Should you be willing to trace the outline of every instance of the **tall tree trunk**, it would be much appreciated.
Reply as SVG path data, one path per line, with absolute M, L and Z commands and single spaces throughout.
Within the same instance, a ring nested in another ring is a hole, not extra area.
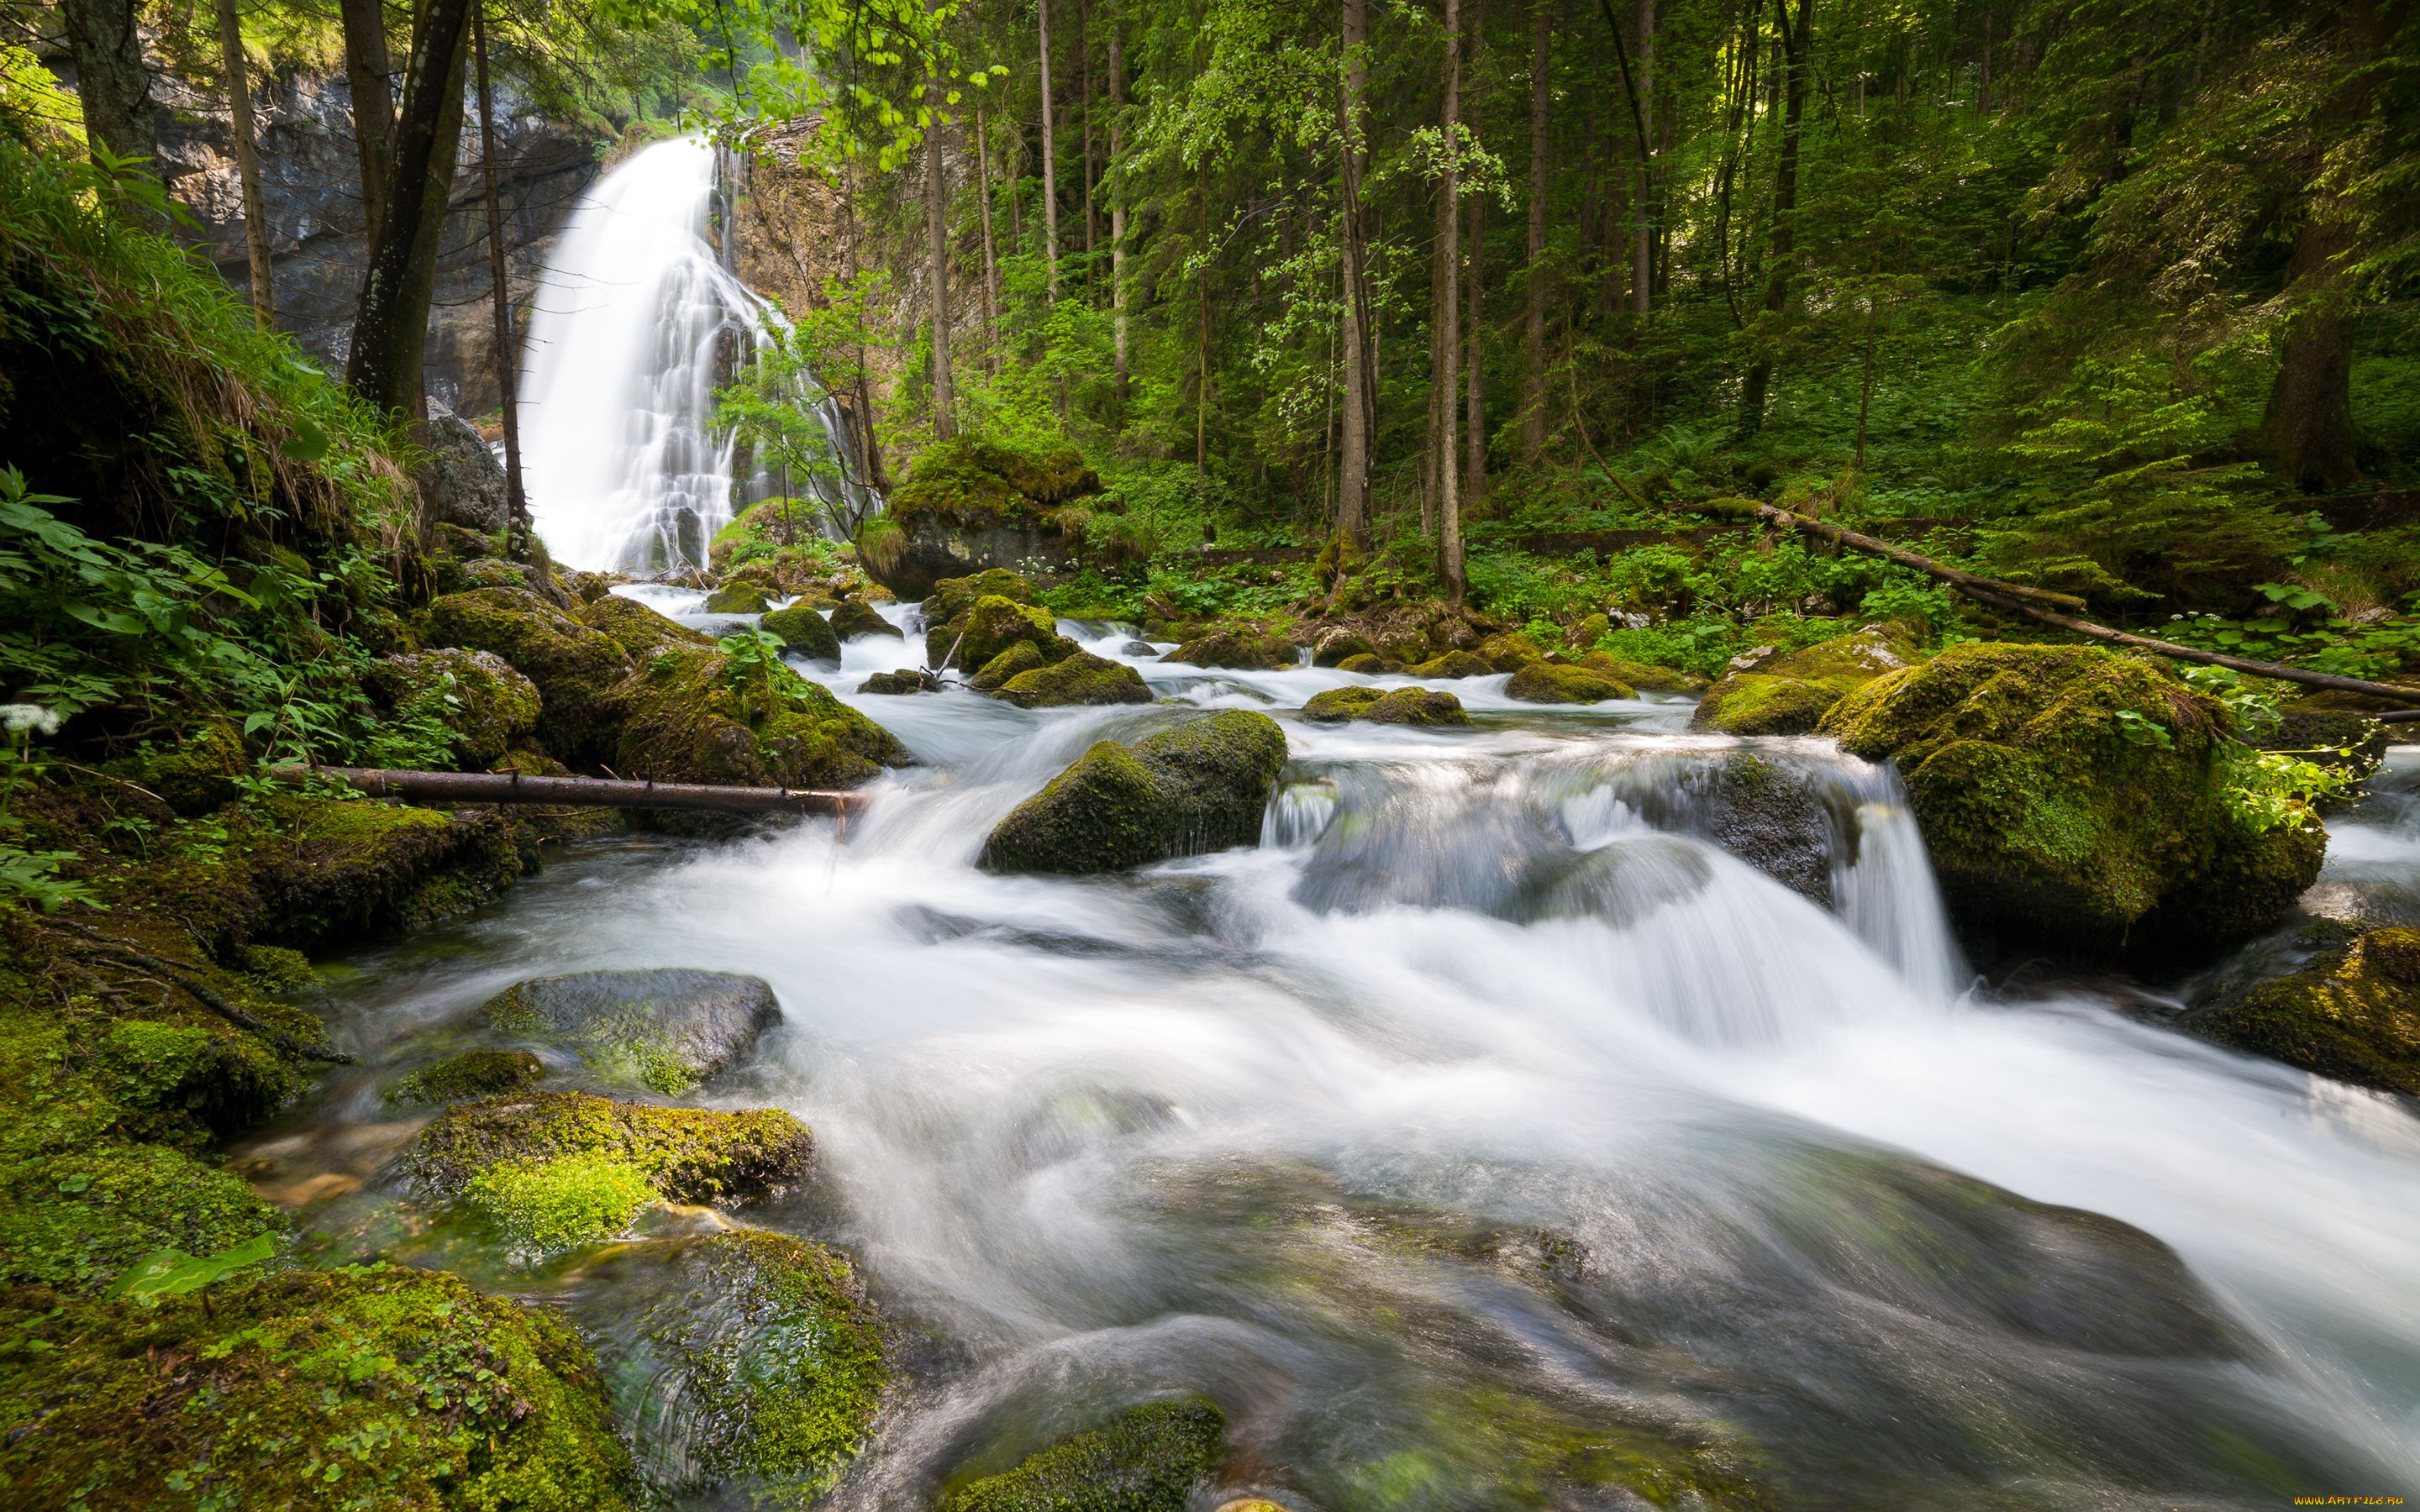
M 1205 149 L 1199 162 L 1201 262 L 1197 277 L 1198 326 L 1197 364 L 1197 423 L 1196 454 L 1197 486 L 1206 499 L 1206 418 L 1210 374 L 1210 320 L 1207 286 L 1210 248 L 1210 203 L 1207 180 L 1207 154 Z
M 422 364 L 439 243 L 459 146 L 469 0 L 428 0 L 415 28 L 380 237 L 372 245 L 348 361 L 347 382 L 358 394 L 382 411 L 425 420 Z
M 1342 39 L 1344 54 L 1340 111 L 1342 203 L 1342 388 L 1339 447 L 1338 527 L 1356 547 L 1367 547 L 1370 534 L 1371 394 L 1373 387 L 1369 353 L 1370 332 L 1361 186 L 1365 164 L 1362 124 L 1363 99 L 1367 88 L 1367 0 L 1342 0 Z
M 924 138 L 924 192 L 928 243 L 928 275 L 930 286 L 932 412 L 935 437 L 945 440 L 955 435 L 949 304 L 949 248 L 945 167 L 942 155 L 944 91 L 937 70 L 929 63 L 924 91 L 929 120 Z
M 1759 350 L 1743 385 L 1741 432 L 1753 435 L 1762 424 L 1774 366 L 1773 347 L 1789 303 L 1794 269 L 1795 207 L 1802 122 L 1807 88 L 1807 77 L 1815 0 L 1798 0 L 1796 21 L 1782 27 L 1783 125 L 1775 194 L 1775 224 L 1771 238 L 1772 266 L 1756 337 Z
M 500 391 L 507 501 L 506 556 L 527 562 L 532 554 L 531 524 L 525 496 L 518 420 L 516 346 L 512 319 L 488 46 L 484 17 L 487 0 L 473 0 L 472 44 L 479 114 L 482 173 L 489 261 L 496 377 Z
M 1484 196 L 1475 195 L 1469 205 L 1467 244 L 1467 315 L 1464 346 L 1466 459 L 1463 490 L 1465 507 L 1475 511 L 1483 500 L 1486 486 L 1481 324 L 1484 288 L 1481 224 Z
M 151 160 L 143 171 L 158 177 L 156 112 L 150 99 L 151 79 L 143 58 L 138 0 L 62 0 L 60 10 L 78 77 L 78 96 L 89 141 L 117 158 Z
M 1462 39 L 1461 0 L 1444 0 L 1444 69 L 1441 133 L 1449 152 L 1438 204 L 1438 222 L 1443 284 L 1440 301 L 1438 411 L 1438 571 L 1450 600 L 1458 605 L 1464 594 L 1463 548 L 1461 538 L 1454 393 L 1461 362 L 1458 235 L 1461 65 Z
M 1544 267 L 1549 180 L 1550 85 L 1552 0 L 1532 0 L 1529 196 L 1528 226 L 1520 462 L 1525 469 L 1537 466 L 1543 458 L 1547 430 L 1544 341 L 1547 274 Z
M 392 167 L 395 111 L 390 77 L 391 66 L 382 0 L 338 0 L 345 41 L 346 63 L 365 207 L 366 245 L 377 243 Z
M 1116 402 L 1122 407 L 1129 401 L 1129 337 L 1125 267 L 1128 221 L 1123 179 L 1110 195 L 1109 225 L 1111 298 L 1114 351 L 1113 390 Z M 1124 161 L 1125 85 L 1122 12 L 1112 5 L 1107 43 L 1109 117 L 1108 131 L 1110 173 L 1118 172 Z M 1123 408 L 1117 421 L 1124 425 Z
M 1086 255 L 1085 278 L 1089 303 L 1097 280 L 1093 262 L 1098 240 L 1096 208 L 1094 115 L 1094 84 L 1089 39 L 1090 8 L 1085 0 L 1077 0 L 1077 49 L 1079 62 L 1082 117 L 1081 134 L 1084 246 Z
M 1652 274 L 1652 227 L 1654 202 L 1652 147 L 1653 98 L 1652 74 L 1654 12 L 1653 0 L 1637 0 L 1637 78 L 1639 149 L 1631 250 L 1631 306 L 1634 314 L 1643 318 L 1650 313 Z
M 274 296 L 270 234 L 249 86 L 247 63 L 235 0 L 216 0 L 217 22 L 244 217 L 252 302 L 259 323 L 265 330 L 273 324 Z
M 984 257 L 983 314 L 990 371 L 997 374 L 1000 362 L 998 268 L 988 169 L 988 141 L 982 107 L 978 100 L 974 113 L 973 145 L 978 171 Z
M 1060 297 L 1058 211 L 1056 183 L 1054 117 L 1052 100 L 1051 55 L 1048 23 L 1049 0 L 1039 0 L 1039 81 L 1043 154 L 1042 170 L 1042 195 L 1045 214 L 1046 254 L 1048 297 L 1054 305 Z

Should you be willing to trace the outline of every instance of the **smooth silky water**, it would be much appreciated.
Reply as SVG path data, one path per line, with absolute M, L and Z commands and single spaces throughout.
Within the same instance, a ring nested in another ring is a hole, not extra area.
M 1183 1390 L 1219 1400 L 1240 1453 L 1229 1478 L 1327 1508 L 1640 1505 L 1590 1481 L 1610 1466 L 1669 1465 L 1659 1500 L 1745 1474 L 1791 1506 L 2267 1507 L 2294 1493 L 2408 1492 L 2420 1484 L 2420 1126 L 2403 1107 L 2123 1016 L 2090 995 L 2016 1002 L 1972 987 L 1893 777 L 1815 740 L 1737 742 L 1685 734 L 1686 702 L 1646 700 L 1549 712 L 1505 701 L 1499 677 L 1449 684 L 1477 717 L 1468 731 L 1309 725 L 1287 712 L 1347 674 L 1210 672 L 1150 660 L 1119 626 L 1062 626 L 1190 704 L 1267 708 L 1285 723 L 1293 758 L 1259 846 L 1100 879 L 992 877 L 972 865 L 987 828 L 1094 740 L 1183 716 L 1165 707 L 1025 712 L 971 694 L 855 697 L 864 673 L 923 661 L 911 609 L 888 608 L 910 639 L 860 638 L 814 675 L 906 740 L 923 764 L 878 784 L 861 816 L 717 845 L 637 838 L 581 847 L 488 911 L 333 966 L 323 1006 L 364 1065 L 252 1153 L 293 1195 L 371 1187 L 304 1211 L 334 1255 L 374 1241 L 566 1306 L 609 1337 L 622 1307 L 589 1258 L 524 1273 L 402 1224 L 373 1174 L 413 1124 L 386 1122 L 370 1088 L 514 979 L 606 966 L 690 965 L 762 975 L 787 1018 L 708 1102 L 788 1107 L 815 1130 L 820 1167 L 808 1192 L 728 1214 L 661 1215 L 659 1232 L 727 1221 L 787 1228 L 845 1247 L 903 1330 L 902 1378 L 875 1444 L 833 1495 L 841 1506 L 917 1506 L 970 1455 L 1020 1453 L 1126 1400 Z M 1745 744 L 1823 782 L 1835 815 L 1827 910 L 1690 833 L 1691 776 Z M 2386 797 L 2339 826 L 2332 885 L 2420 890 L 2412 762 L 2398 758 Z M 700 594 L 625 589 L 695 625 Z M 678 1448 L 680 1404 L 657 1400 L 646 1431 Z

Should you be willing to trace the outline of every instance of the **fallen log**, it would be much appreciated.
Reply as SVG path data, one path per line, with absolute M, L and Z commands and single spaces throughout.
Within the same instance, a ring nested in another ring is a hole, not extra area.
M 2408 712 L 2380 716 L 2386 722 L 2406 722 L 2420 716 L 2420 688 L 2343 676 L 2284 664 L 2202 650 L 2116 629 L 2042 606 L 2049 603 L 2082 609 L 2082 602 L 2071 596 L 1980 577 L 1854 532 L 1755 501 L 1742 501 L 1770 521 L 1897 562 L 1948 583 L 1954 590 L 1978 602 L 2099 641 L 2147 651 L 2177 660 L 2222 667 L 2257 676 L 2396 702 L 2411 706 Z
M 707 810 L 741 813 L 800 812 L 845 815 L 867 801 L 862 795 L 820 790 L 659 782 L 643 780 L 479 773 L 455 773 L 288 764 L 268 767 L 267 776 L 279 780 L 299 782 L 316 778 L 339 781 L 369 795 L 427 802 Z

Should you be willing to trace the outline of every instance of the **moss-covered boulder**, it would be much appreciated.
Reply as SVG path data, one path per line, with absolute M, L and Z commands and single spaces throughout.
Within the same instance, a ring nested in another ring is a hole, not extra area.
M 270 914 L 260 932 L 269 940 L 304 949 L 419 926 L 488 903 L 520 875 L 523 865 L 509 825 L 494 812 L 448 812 L 363 799 L 349 802 L 283 796 L 271 801 L 287 843 L 261 856 L 251 871 Z
M 1443 690 L 1413 687 L 1390 689 L 1360 686 L 1326 690 L 1306 702 L 1302 717 L 1315 723 L 1341 723 L 1355 720 L 1369 722 L 1434 727 L 1467 726 L 1470 721 L 1458 698 Z
M 876 549 L 872 531 L 861 538 L 861 551 L 882 582 L 904 596 L 923 596 L 939 582 L 1007 563 L 1034 563 L 1055 572 L 1072 566 L 1091 506 L 1103 492 L 1101 481 L 1072 446 L 1021 447 L 985 438 L 963 436 L 927 446 L 918 454 L 907 478 L 890 493 L 881 548 Z
M 1617 679 L 1582 667 L 1551 665 L 1540 659 L 1521 666 L 1507 682 L 1504 691 L 1509 698 L 1527 702 L 1575 704 L 1635 698 L 1637 690 Z
M 1206 668 L 1252 671 L 1284 670 L 1297 664 L 1296 649 L 1284 638 L 1255 625 L 1223 625 L 1184 641 L 1161 659 Z
M 1542 660 L 1544 654 L 1528 636 L 1516 632 L 1502 632 L 1483 639 L 1472 652 L 1497 672 L 1516 672 Z
M 892 671 L 872 673 L 856 690 L 859 694 L 901 695 L 941 690 L 939 680 L 931 673 L 921 669 L 898 669 Z
M 1590 652 L 1579 656 L 1576 664 L 1590 671 L 1628 685 L 1642 691 L 1674 694 L 1702 693 L 1710 687 L 1709 680 L 1698 674 L 1680 670 L 1629 660 L 1603 652 Z
M 781 1023 L 781 1011 L 770 986 L 756 977 L 689 968 L 594 971 L 523 980 L 491 998 L 478 1011 L 492 1029 L 513 1038 L 572 1049 L 599 1072 L 629 1080 L 664 1095 L 683 1095 L 743 1059 L 764 1030 Z
M 582 623 L 611 637 L 634 665 L 642 665 L 663 652 L 713 645 L 715 638 L 672 619 L 635 598 L 608 593 L 583 602 L 574 613 Z
M 639 1436 L 642 1482 L 660 1500 L 719 1492 L 756 1507 L 803 1507 L 830 1488 L 867 1441 L 887 1376 L 880 1319 L 848 1259 L 831 1249 L 780 1233 L 738 1229 L 630 1247 L 586 1278 L 600 1305 L 614 1309 L 598 1326 L 625 1421 L 678 1427 Z
M 1224 1415 L 1214 1403 L 1189 1398 L 1154 1402 L 1126 1410 L 1097 1428 L 1061 1439 L 1006 1473 L 970 1481 L 943 1496 L 939 1512 L 1185 1512 L 1195 1490 L 1223 1458 Z
M 238 779 L 251 775 L 254 764 L 235 726 L 224 719 L 201 720 L 178 743 L 148 754 L 134 763 L 133 779 L 158 795 L 179 815 L 200 815 L 231 802 L 242 793 Z
M 861 636 L 877 635 L 904 639 L 904 632 L 882 616 L 873 605 L 861 599 L 842 599 L 832 609 L 830 624 L 835 634 L 843 640 Z
M 1033 644 L 1046 662 L 1061 659 L 1075 649 L 1074 643 L 1057 633 L 1055 617 L 1048 610 L 1019 603 L 1001 595 L 985 595 L 948 625 L 927 632 L 927 664 L 981 670 L 1012 645 L 1022 642 Z
M 1314 666 L 1328 668 L 1339 667 L 1351 656 L 1375 654 L 1377 648 L 1366 636 L 1352 627 L 1338 625 L 1322 630 L 1312 641 Z
M 1379 675 L 1397 669 L 1384 657 L 1374 653 L 1363 652 L 1346 656 L 1335 664 L 1337 670 L 1357 675 Z
M 1151 702 L 1154 696 L 1140 675 L 1131 666 L 1079 650 L 1054 663 L 1020 671 L 998 684 L 997 697 L 1026 708 Z
M 1497 670 L 1474 652 L 1454 650 L 1405 668 L 1408 674 L 1419 678 L 1443 680 L 1489 675 Z
M 1845 694 L 1887 672 L 1907 667 L 1919 657 L 1912 641 L 1896 627 L 1875 626 L 1780 656 L 1768 655 L 1748 668 L 1730 673 L 1708 688 L 1692 720 L 1692 728 L 1739 735 L 1803 734 L 1814 731 L 1824 716 Z
M 2420 1098 L 2420 930 L 2400 927 L 2375 930 L 2356 935 L 2292 975 L 2265 982 L 2195 1020 L 2195 1028 L 2211 1039 L 2329 1077 Z
M 888 766 L 907 765 L 912 758 L 892 734 L 776 660 L 728 657 L 707 649 L 665 653 L 634 674 L 615 694 L 626 712 L 613 766 L 624 778 L 742 785 L 830 788 L 858 785 Z
M 10 1504 L 27 1507 L 420 1508 L 435 1512 L 617 1512 L 631 1505 L 629 1458 L 613 1432 L 591 1354 L 567 1326 L 547 1311 L 480 1294 L 449 1273 L 379 1267 L 266 1275 L 143 1306 L 83 1303 L 52 1311 L 22 1292 L 0 1314 L 11 1344 L 0 1352 L 0 1480 Z
M 788 653 L 812 660 L 837 662 L 840 656 L 840 638 L 830 622 L 814 608 L 800 602 L 764 615 L 758 627 L 782 639 Z
M 1006 817 L 986 839 L 980 863 L 994 871 L 1078 874 L 1120 870 L 1182 855 L 1254 843 L 1286 752 L 1285 734 L 1267 716 L 1240 711 L 1225 711 L 1185 721 L 1133 744 L 1101 741 Z
M 494 653 L 458 647 L 388 656 L 372 671 L 370 684 L 399 713 L 435 717 L 452 733 L 454 757 L 467 770 L 483 770 L 532 736 L 542 709 L 537 687 Z
M 761 582 L 740 580 L 727 583 L 710 593 L 703 607 L 706 613 L 739 615 L 762 614 L 769 606 L 767 594 Z
M 520 1090 L 535 1085 L 546 1076 L 546 1066 L 535 1055 L 521 1049 L 479 1048 L 455 1054 L 393 1079 L 380 1089 L 383 1100 L 398 1105 L 435 1104 Z
M 994 693 L 1012 679 L 1029 671 L 1036 671 L 1047 665 L 1042 650 L 1034 642 L 1020 640 L 1012 643 L 982 665 L 968 680 L 968 686 L 978 692 Z
M 1856 688 L 1827 715 L 1822 727 L 1853 754 L 1899 765 L 1951 911 L 1971 933 L 2087 957 L 2129 949 L 2197 949 L 2244 936 L 2270 925 L 2317 876 L 2325 835 L 2307 818 L 2264 827 L 2228 797 L 2224 711 L 2152 663 L 2086 647 L 1968 643 Z
M 574 765 L 586 765 L 608 754 L 618 711 L 611 693 L 631 671 L 631 660 L 615 640 L 529 592 L 504 589 L 482 589 L 441 596 L 429 605 L 427 644 L 490 651 L 536 685 L 542 704 L 537 725 L 538 741 L 549 753 Z
M 1019 572 L 1004 568 L 989 568 L 971 575 L 941 580 L 935 585 L 920 606 L 928 630 L 951 625 L 970 611 L 977 601 L 987 596 L 1005 597 L 1016 603 L 1032 605 L 1036 593 L 1031 579 Z

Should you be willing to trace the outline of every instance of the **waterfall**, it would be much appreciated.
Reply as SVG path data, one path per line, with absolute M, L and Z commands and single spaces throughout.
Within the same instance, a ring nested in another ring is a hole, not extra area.
M 766 491 L 764 480 L 735 475 L 737 447 L 713 423 L 716 387 L 762 348 L 783 316 L 738 280 L 708 236 L 721 181 L 717 150 L 693 135 L 649 146 L 601 177 L 577 203 L 548 265 L 529 324 L 520 393 L 527 483 L 534 520 L 554 557 L 576 567 L 645 573 L 706 563 L 708 543 L 739 507 Z M 800 402 L 819 411 L 834 450 L 834 475 L 789 480 L 824 501 L 862 505 L 854 460 L 830 397 L 801 393 Z

